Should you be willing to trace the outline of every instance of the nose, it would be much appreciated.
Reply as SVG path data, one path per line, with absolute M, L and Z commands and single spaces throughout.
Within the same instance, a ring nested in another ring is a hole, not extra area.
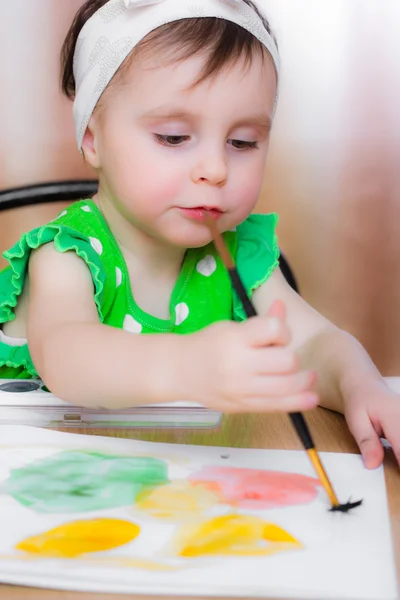
M 191 174 L 192 181 L 195 183 L 207 183 L 210 185 L 220 187 L 226 183 L 228 171 L 227 159 L 223 150 L 211 151 L 208 150 L 204 152 L 193 167 Z

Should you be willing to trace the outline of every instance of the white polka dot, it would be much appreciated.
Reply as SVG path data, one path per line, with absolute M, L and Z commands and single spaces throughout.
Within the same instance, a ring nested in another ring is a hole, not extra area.
M 121 285 L 122 281 L 122 272 L 120 268 L 118 267 L 116 267 L 116 286 L 117 288 Z
M 128 332 L 133 333 L 140 334 L 142 330 L 142 325 L 135 320 L 131 315 L 126 315 L 126 316 L 123 323 L 123 329 Z
M 67 215 L 67 210 L 64 210 L 60 213 L 59 214 L 57 218 L 59 218 L 63 217 Z
M 235 227 L 228 230 L 231 232 L 236 232 L 237 230 L 237 228 Z
M 101 242 L 97 238 L 89 237 L 91 245 L 96 252 L 100 255 L 102 254 L 103 250 L 103 248 Z
M 215 259 L 212 255 L 208 255 L 200 261 L 199 262 L 196 267 L 198 272 L 203 275 L 207 277 L 211 276 L 215 271 L 217 267 L 217 264 Z
M 175 310 L 176 314 L 176 319 L 175 323 L 178 327 L 180 325 L 188 318 L 189 314 L 189 308 L 186 303 L 181 303 L 176 306 Z
M 81 210 L 87 212 L 92 212 L 91 208 L 87 205 L 85 205 L 81 207 Z

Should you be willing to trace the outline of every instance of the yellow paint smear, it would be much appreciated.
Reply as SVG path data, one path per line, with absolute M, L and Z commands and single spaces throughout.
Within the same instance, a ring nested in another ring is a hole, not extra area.
M 140 532 L 139 526 L 128 521 L 115 519 L 100 518 L 92 520 L 83 520 L 67 523 L 41 534 L 27 538 L 17 545 L 16 549 L 32 554 L 50 557 L 75 558 L 84 554 L 111 550 L 126 544 L 130 542 L 138 536 Z
M 184 565 L 173 565 L 166 563 L 143 559 L 120 556 L 109 556 L 111 557 L 98 558 L 76 557 L 80 564 L 100 566 L 106 568 L 113 568 L 117 567 L 126 568 L 135 568 L 143 570 L 158 571 L 176 571 L 184 569 Z M 17 555 L 13 554 L 0 555 L 0 560 L 15 561 L 32 561 L 32 556 L 28 554 Z M 41 557 L 45 559 L 50 557 Z
M 185 481 L 179 481 L 152 489 L 151 491 L 145 491 L 140 494 L 137 499 L 136 506 L 141 510 L 148 512 L 154 517 L 167 519 L 171 518 L 176 519 L 184 519 L 195 514 L 204 514 L 204 512 L 218 503 L 218 497 L 212 492 L 200 486 L 195 486 Z
M 157 571 L 177 571 L 182 567 L 170 565 L 163 563 L 144 559 L 140 559 L 124 557 L 118 557 L 112 565 L 114 567 L 118 566 L 123 567 L 135 568 L 144 570 Z
M 180 548 L 179 555 L 183 557 L 196 557 L 209 555 L 242 556 L 270 555 L 279 552 L 301 548 L 302 544 L 287 532 L 276 525 L 266 522 L 260 518 L 246 515 L 231 514 L 213 518 L 199 525 L 185 528 L 179 537 L 178 542 Z

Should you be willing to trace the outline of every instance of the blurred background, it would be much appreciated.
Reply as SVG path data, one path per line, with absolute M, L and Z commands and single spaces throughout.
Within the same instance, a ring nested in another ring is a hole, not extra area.
M 279 240 L 297 278 L 302 296 L 333 322 L 354 334 L 366 347 L 384 375 L 400 375 L 400 237 L 397 232 L 400 221 L 400 56 L 400 1 L 394 0 L 258 0 L 265 8 L 278 37 L 282 58 L 282 83 L 264 189 L 257 211 L 276 211 L 280 215 Z M 70 23 L 82 0 L 0 0 L 0 189 L 47 181 L 93 177 L 75 146 L 71 103 L 59 93 L 59 50 Z M 0 252 L 12 245 L 24 231 L 47 221 L 58 212 L 59 206 L 48 206 L 0 212 Z M 0 257 L 0 268 L 6 263 Z

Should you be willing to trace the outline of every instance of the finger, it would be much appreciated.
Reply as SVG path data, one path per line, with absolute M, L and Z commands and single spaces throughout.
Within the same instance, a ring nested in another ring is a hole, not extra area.
M 283 301 L 279 300 L 275 300 L 272 304 L 268 311 L 267 316 L 285 320 L 287 315 L 286 306 Z
M 271 346 L 266 348 L 257 348 L 251 352 L 249 356 L 255 373 L 262 375 L 270 374 L 286 374 L 298 372 L 300 369 L 300 359 L 295 353 L 282 346 Z
M 379 467 L 383 460 L 384 456 L 384 451 L 379 437 L 372 424 L 368 414 L 364 411 L 359 410 L 348 416 L 347 420 L 349 428 L 357 443 L 360 449 L 366 468 L 373 469 Z
M 388 427 L 386 425 L 384 432 L 384 436 L 387 441 L 391 444 L 391 447 L 398 463 L 400 468 L 400 432 L 399 428 L 395 426 L 394 429 L 392 426 Z
M 255 347 L 274 345 L 287 345 L 290 341 L 291 337 L 290 332 L 286 324 L 281 319 L 266 317 L 254 317 L 242 323 L 241 326 L 246 329 L 246 333 L 249 344 Z
M 301 412 L 313 409 L 318 405 L 318 398 L 316 394 L 310 393 L 304 393 L 291 396 L 282 397 L 278 398 L 252 397 L 245 400 L 237 401 L 230 398 L 222 399 L 221 398 L 209 399 L 207 406 L 225 413 L 245 414 L 246 413 L 287 413 L 301 411 Z
M 291 396 L 277 397 L 271 397 L 267 398 L 263 397 L 251 397 L 241 404 L 241 410 L 237 412 L 255 412 L 259 413 L 274 412 L 281 412 L 285 413 L 294 412 L 304 412 L 315 408 L 318 404 L 318 398 L 316 394 L 309 392 L 305 392 L 300 394 L 295 394 Z
M 310 391 L 315 382 L 316 374 L 311 371 L 303 371 L 298 373 L 286 375 L 273 375 L 261 376 L 254 378 L 250 385 L 246 390 L 242 390 L 244 398 L 251 397 L 262 397 L 265 399 L 269 398 L 291 396 Z

